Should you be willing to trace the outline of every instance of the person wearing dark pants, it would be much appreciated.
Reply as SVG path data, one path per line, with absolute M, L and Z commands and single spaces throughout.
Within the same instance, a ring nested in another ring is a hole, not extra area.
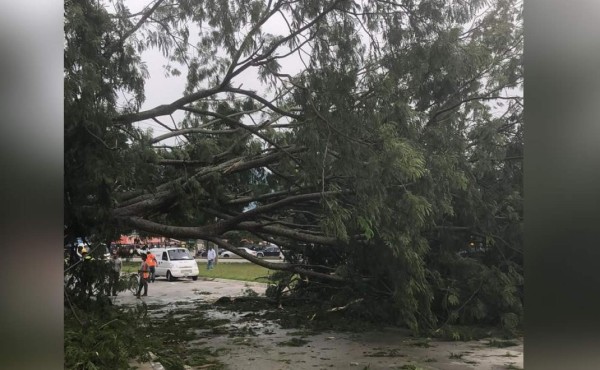
M 116 252 L 112 254 L 112 259 L 110 260 L 110 264 L 111 268 L 109 272 L 109 285 L 107 289 L 107 295 L 111 294 L 116 297 L 117 293 L 118 284 L 122 267 L 122 261 Z
M 81 282 L 82 289 L 83 295 L 89 297 L 93 295 L 93 287 L 94 269 L 92 265 L 95 261 L 93 257 L 89 256 L 85 247 L 82 248 Z
M 152 252 L 148 251 L 147 255 L 146 253 L 147 258 L 146 260 L 149 267 L 150 274 L 149 281 L 153 283 L 155 280 L 155 270 L 157 263 L 155 255 Z
M 143 296 L 147 296 L 148 289 L 149 267 L 146 261 L 146 255 L 142 253 L 141 259 L 142 257 L 142 261 L 140 269 L 138 272 L 140 275 L 139 284 L 138 289 L 136 295 L 137 298 L 140 298 L 140 294 L 143 287 L 144 291 L 144 292 Z
M 214 263 L 216 258 L 216 254 L 215 250 L 211 247 L 210 247 L 207 253 L 207 270 L 210 270 L 214 268 Z

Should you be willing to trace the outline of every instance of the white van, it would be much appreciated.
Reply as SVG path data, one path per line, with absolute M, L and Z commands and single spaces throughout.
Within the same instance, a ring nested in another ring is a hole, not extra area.
M 157 264 L 155 271 L 155 277 L 164 276 L 168 281 L 172 281 L 176 278 L 185 277 L 189 277 L 193 280 L 197 280 L 198 278 L 199 271 L 197 263 L 194 258 L 190 254 L 188 250 L 184 248 L 172 247 L 166 248 L 155 248 L 148 250 L 156 256 Z

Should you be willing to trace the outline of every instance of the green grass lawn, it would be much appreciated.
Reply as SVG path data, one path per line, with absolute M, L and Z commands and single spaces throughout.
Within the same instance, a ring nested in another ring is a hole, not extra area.
M 220 263 L 211 270 L 206 270 L 206 263 L 198 263 L 200 277 L 207 277 L 228 279 L 245 281 L 264 282 L 268 282 L 267 278 L 273 271 L 268 269 L 248 262 L 249 263 Z M 123 272 L 127 273 L 132 272 L 136 272 L 141 264 L 138 262 L 127 262 L 123 261 Z

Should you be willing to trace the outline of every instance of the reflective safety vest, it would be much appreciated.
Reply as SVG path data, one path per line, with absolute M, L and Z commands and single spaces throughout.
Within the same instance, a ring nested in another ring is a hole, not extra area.
M 148 253 L 146 263 L 147 261 L 148 266 L 153 267 L 155 267 L 157 264 L 157 262 L 154 254 L 150 253 Z
M 140 272 L 142 273 L 142 277 L 145 279 L 147 279 L 149 276 L 149 270 L 148 265 L 146 262 L 142 262 L 141 268 Z

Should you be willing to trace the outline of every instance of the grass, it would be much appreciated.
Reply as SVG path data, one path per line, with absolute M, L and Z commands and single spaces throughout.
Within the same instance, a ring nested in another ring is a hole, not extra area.
M 123 261 L 122 269 L 122 273 L 132 273 L 137 272 L 137 271 L 140 266 L 140 262 L 129 262 Z
M 199 266 L 199 274 L 201 277 L 216 278 L 228 279 L 244 281 L 259 282 L 268 283 L 268 277 L 272 272 L 271 270 L 251 263 L 220 263 L 212 270 L 206 270 L 206 267 L 202 265 Z
M 268 277 L 273 271 L 268 269 L 248 262 L 249 263 L 220 263 L 211 270 L 206 270 L 206 265 L 202 263 L 198 263 L 199 271 L 199 276 L 202 278 L 217 278 L 264 283 L 268 282 Z M 122 271 L 125 273 L 136 272 L 140 264 L 139 262 L 123 262 L 123 267 Z

